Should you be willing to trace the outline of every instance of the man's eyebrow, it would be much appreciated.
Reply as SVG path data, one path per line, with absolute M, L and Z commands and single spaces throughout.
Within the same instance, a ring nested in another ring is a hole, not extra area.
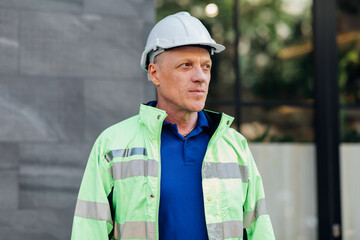
M 176 65 L 183 64 L 181 63 L 188 62 L 192 62 L 194 61 L 190 59 L 192 58 L 186 57 L 182 57 L 184 58 L 180 58 L 177 62 L 176 60 Z
M 212 63 L 212 60 L 210 59 L 205 59 L 200 62 L 204 63 Z
M 184 61 L 194 61 L 195 58 L 190 57 L 186 57 L 186 56 L 181 58 L 180 57 L 179 62 Z M 212 62 L 211 58 L 203 57 L 201 57 L 200 60 L 202 62 Z

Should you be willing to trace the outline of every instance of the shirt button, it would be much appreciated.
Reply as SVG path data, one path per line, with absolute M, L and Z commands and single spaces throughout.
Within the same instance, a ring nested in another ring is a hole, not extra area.
M 161 115 L 159 115 L 158 114 L 157 119 L 160 119 L 161 117 Z
M 152 194 L 151 193 L 150 198 L 155 198 L 154 194 Z
M 227 125 L 229 125 L 230 121 L 227 121 Z
M 207 200 L 210 201 L 212 201 L 212 196 L 207 196 Z

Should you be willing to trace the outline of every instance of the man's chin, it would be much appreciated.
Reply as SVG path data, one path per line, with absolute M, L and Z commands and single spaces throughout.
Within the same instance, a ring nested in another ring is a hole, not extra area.
M 199 103 L 195 103 L 191 105 L 188 109 L 192 112 L 198 112 L 202 110 L 203 110 L 204 106 L 205 108 L 205 103 L 203 102 Z

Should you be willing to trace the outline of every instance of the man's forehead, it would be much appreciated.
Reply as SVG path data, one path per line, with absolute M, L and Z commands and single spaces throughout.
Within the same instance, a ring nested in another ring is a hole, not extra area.
M 199 55 L 209 57 L 210 60 L 210 54 L 209 50 L 204 47 L 200 46 L 182 46 L 180 47 L 179 47 L 168 49 L 160 55 L 164 54 L 165 55 L 172 55 L 176 54 L 176 55 L 184 57 L 189 56 Z

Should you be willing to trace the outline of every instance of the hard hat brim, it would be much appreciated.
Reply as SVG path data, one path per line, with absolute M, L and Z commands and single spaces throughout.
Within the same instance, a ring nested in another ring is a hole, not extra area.
M 225 50 L 225 46 L 215 43 L 193 42 L 191 43 L 175 45 L 174 44 L 168 45 L 164 45 L 156 44 L 158 45 L 154 46 L 155 48 L 158 47 L 162 48 L 166 50 L 167 49 L 180 47 L 187 46 L 197 45 L 209 47 L 213 49 L 215 53 L 219 53 Z M 147 71 L 147 64 L 146 62 L 148 55 L 153 48 L 154 47 L 147 47 L 142 54 L 141 61 L 140 63 L 143 70 Z

